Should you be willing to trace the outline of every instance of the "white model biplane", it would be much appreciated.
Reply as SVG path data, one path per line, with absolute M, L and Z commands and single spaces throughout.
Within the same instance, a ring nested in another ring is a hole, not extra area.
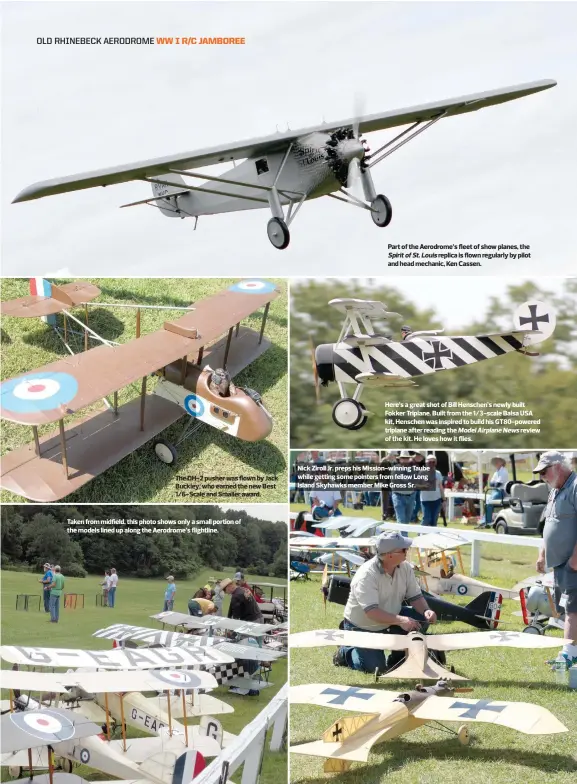
M 373 319 L 385 320 L 399 314 L 388 312 L 382 302 L 347 298 L 332 299 L 329 304 L 344 314 L 344 322 L 336 343 L 318 345 L 312 355 L 313 376 L 318 402 L 321 387 L 335 381 L 341 398 L 333 405 L 332 418 L 339 427 L 355 431 L 364 426 L 371 414 L 360 401 L 364 386 L 375 387 L 407 387 L 416 384 L 413 380 L 427 375 L 468 365 L 502 356 L 513 351 L 531 356 L 537 356 L 527 348 L 544 341 L 554 332 L 556 320 L 554 310 L 539 301 L 529 301 L 519 306 L 514 314 L 514 328 L 508 331 L 478 336 L 439 336 L 444 330 L 407 331 L 398 339 L 372 326 Z M 349 386 L 355 386 L 351 397 L 346 390 Z
M 58 331 L 70 356 L 1 383 L 0 388 L 0 416 L 10 422 L 32 426 L 34 441 L 3 456 L 0 465 L 1 487 L 38 502 L 54 502 L 70 494 L 124 458 L 187 414 L 189 419 L 176 445 L 191 435 L 200 422 L 241 440 L 257 441 L 268 437 L 274 422 L 257 391 L 232 384 L 232 378 L 260 356 L 272 345 L 263 335 L 270 304 L 279 294 L 274 284 L 261 280 L 243 280 L 216 294 L 193 305 L 183 317 L 167 320 L 161 330 L 140 337 L 140 308 L 157 306 L 136 306 L 136 339 L 119 346 L 103 339 L 70 312 L 71 308 L 84 303 L 87 321 L 87 304 L 101 293 L 94 285 L 78 282 L 57 287 L 41 280 L 30 296 L 2 302 L 1 315 L 25 318 L 63 314 L 63 325 Z M 69 330 L 74 321 L 84 329 L 85 350 L 75 355 L 69 347 Z M 158 438 L 153 449 L 163 463 L 172 464 L 177 456 L 175 445 Z M 118 389 L 139 381 L 139 396 L 119 406 Z M 240 322 L 264 306 L 260 331 L 240 326 Z M 66 417 L 103 400 L 104 406 L 65 425 Z M 37 427 L 57 422 L 59 430 L 40 437 Z M 103 343 L 88 351 L 88 335 Z M 159 377 L 151 393 L 146 393 L 150 376 Z
M 362 713 L 357 716 L 340 718 L 323 733 L 322 740 L 292 746 L 290 752 L 327 758 L 324 767 L 325 773 L 335 773 L 347 771 L 353 761 L 367 762 L 372 745 L 398 737 L 428 723 L 473 721 L 490 723 L 508 727 L 530 735 L 559 733 L 569 731 L 548 709 L 534 704 L 502 701 L 464 699 L 456 694 L 473 690 L 454 688 L 450 681 L 440 679 L 436 685 L 428 687 L 418 685 L 416 689 L 401 693 L 388 691 L 328 684 L 309 684 L 291 687 L 289 697 L 291 704 L 315 705 Z M 468 727 L 464 723 L 455 734 L 461 744 L 468 745 L 470 738 Z M 444 730 L 450 729 L 441 725 Z
M 429 645 L 433 650 L 442 652 L 489 647 L 511 647 L 523 649 L 561 648 L 566 641 L 561 638 L 549 638 L 537 637 L 519 632 L 504 632 L 500 631 L 425 635 L 419 632 L 412 632 L 406 635 L 340 630 L 312 630 L 289 635 L 289 648 L 336 646 L 348 646 L 375 650 L 406 651 L 405 659 L 397 666 L 383 674 L 379 674 L 377 678 L 414 679 L 429 679 L 446 678 L 454 680 L 467 680 L 467 678 L 448 671 L 429 656 Z
M 388 226 L 392 216 L 391 204 L 386 196 L 377 193 L 371 175 L 372 167 L 440 120 L 531 95 L 555 86 L 555 80 L 548 79 L 519 85 L 356 118 L 205 149 L 50 180 L 28 186 L 17 195 L 13 202 L 22 202 L 62 193 L 135 181 L 151 183 L 154 197 L 124 205 L 124 207 L 146 204 L 158 207 L 164 216 L 182 218 L 268 207 L 273 215 L 266 226 L 269 239 L 275 248 L 284 249 L 290 243 L 289 227 L 304 201 L 326 195 L 369 211 L 373 222 L 380 227 Z M 410 126 L 371 154 L 361 134 L 405 126 Z M 201 173 L 196 169 L 243 159 L 243 163 L 217 177 Z M 203 181 L 197 185 L 189 185 L 184 178 Z

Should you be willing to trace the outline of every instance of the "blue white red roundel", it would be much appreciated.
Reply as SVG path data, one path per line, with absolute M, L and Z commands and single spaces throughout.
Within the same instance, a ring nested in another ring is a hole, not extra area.
M 459 586 L 458 584 L 457 590 L 460 595 L 466 595 L 468 591 L 468 587 L 466 585 L 460 584 Z
M 191 394 L 186 397 L 184 401 L 184 406 L 187 412 L 193 417 L 199 417 L 203 415 L 205 408 L 202 398 L 198 397 L 194 394 Z
M 43 740 L 46 744 L 68 740 L 74 736 L 74 724 L 68 718 L 48 709 L 43 709 L 14 713 L 10 714 L 10 718 L 13 723 L 22 730 L 34 737 Z
M 158 670 L 153 673 L 156 678 L 164 683 L 169 684 L 176 688 L 196 688 L 201 686 L 201 680 L 197 674 L 191 671 L 184 671 L 176 670 L 168 671 Z
M 269 281 L 257 279 L 247 279 L 234 284 L 228 290 L 243 293 L 253 293 L 257 294 L 270 293 L 276 290 L 276 286 Z
M 0 386 L 1 405 L 5 410 L 22 414 L 52 410 L 71 401 L 76 396 L 78 389 L 78 383 L 74 376 L 67 373 L 55 372 L 38 372 L 7 381 Z

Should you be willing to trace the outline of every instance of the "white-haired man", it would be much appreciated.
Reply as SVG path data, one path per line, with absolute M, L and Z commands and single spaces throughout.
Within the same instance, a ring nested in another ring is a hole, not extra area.
M 415 577 L 414 571 L 405 558 L 412 541 L 398 532 L 387 532 L 379 537 L 377 544 L 377 555 L 359 567 L 352 580 L 350 593 L 344 613 L 344 629 L 364 632 L 404 634 L 418 630 L 425 631 L 429 624 L 436 622 L 436 614 L 429 608 Z M 387 660 L 383 651 L 351 647 L 341 647 L 332 659 L 335 665 L 372 673 L 377 669 L 383 672 L 403 660 L 404 652 L 393 651 Z M 402 606 L 405 601 L 411 606 Z
M 577 476 L 563 453 L 553 450 L 543 453 L 533 473 L 537 473 L 551 487 L 545 514 L 545 521 L 543 533 L 543 544 L 536 565 L 537 571 L 543 573 L 546 568 L 553 568 L 556 591 L 555 595 L 558 612 L 565 613 L 564 638 L 573 642 L 565 643 L 558 659 L 563 659 L 568 668 L 577 663 Z

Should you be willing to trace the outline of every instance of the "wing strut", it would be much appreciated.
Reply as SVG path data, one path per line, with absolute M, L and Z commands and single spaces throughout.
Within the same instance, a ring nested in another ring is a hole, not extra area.
M 420 128 L 418 127 L 423 124 L 420 120 L 416 122 L 404 131 L 396 136 L 369 156 L 366 156 L 371 160 L 368 164 L 368 169 L 380 162 L 385 158 L 417 136 L 429 127 L 434 124 L 447 115 L 448 111 L 444 111 L 436 117 L 428 122 Z M 386 152 L 384 151 L 407 134 L 411 134 L 407 138 L 401 141 Z M 414 129 L 414 133 L 409 133 Z

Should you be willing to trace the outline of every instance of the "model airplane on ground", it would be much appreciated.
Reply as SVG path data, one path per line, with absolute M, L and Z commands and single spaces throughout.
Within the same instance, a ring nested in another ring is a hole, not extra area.
M 215 295 L 196 303 L 191 311 L 180 318 L 166 321 L 162 330 L 141 337 L 137 320 L 137 338 L 123 345 L 104 344 L 3 382 L 0 386 L 0 416 L 9 421 L 32 427 L 34 441 L 3 456 L 0 465 L 1 487 L 40 503 L 60 500 L 110 468 L 188 413 L 188 420 L 178 444 L 191 434 L 196 423 L 202 422 L 241 440 L 257 441 L 268 437 L 274 421 L 256 390 L 233 385 L 231 379 L 269 349 L 270 343 L 263 336 L 270 304 L 279 294 L 274 284 L 260 280 L 244 280 Z M 87 332 L 95 333 L 71 314 L 65 296 L 75 305 L 98 296 L 98 289 L 80 282 L 64 287 L 51 286 L 49 296 L 34 295 L 2 303 L 2 314 L 22 317 L 41 316 L 62 312 L 66 320 L 78 321 Z M 176 460 L 176 447 L 161 438 L 155 442 L 155 453 L 162 462 L 170 464 Z M 118 390 L 139 380 L 140 396 L 119 406 Z M 241 321 L 264 306 L 260 333 L 240 325 Z M 105 406 L 65 426 L 65 418 L 103 399 Z M 58 422 L 59 430 L 41 438 L 37 427 Z M 148 375 L 160 376 L 151 394 L 147 394 Z
M 418 685 L 416 689 L 401 693 L 328 684 L 309 684 L 291 687 L 289 699 L 292 704 L 305 704 L 361 712 L 359 716 L 341 718 L 332 724 L 323 734 L 322 740 L 290 747 L 290 752 L 327 758 L 324 767 L 324 773 L 344 772 L 349 769 L 352 761 L 366 762 L 372 745 L 400 736 L 425 724 L 449 721 L 459 722 L 463 720 L 490 723 L 508 727 L 530 735 L 549 734 L 567 732 L 567 728 L 547 709 L 534 704 L 502 701 L 462 699 L 458 693 L 473 690 L 454 688 L 449 680 L 439 680 L 436 685 L 428 687 Z M 461 744 L 468 745 L 470 738 L 467 724 L 460 726 L 455 734 Z
M 453 680 L 467 680 L 467 678 L 448 671 L 429 656 L 429 649 L 443 652 L 488 647 L 511 647 L 524 649 L 561 648 L 565 641 L 561 638 L 547 638 L 524 634 L 520 632 L 499 632 L 501 631 L 427 635 L 419 632 L 412 632 L 406 635 L 340 630 L 312 630 L 289 635 L 290 648 L 336 646 L 348 646 L 385 651 L 406 651 L 406 657 L 399 665 L 383 674 L 379 674 L 377 678 L 414 679 L 428 679 L 447 678 Z
M 55 179 L 28 186 L 15 197 L 14 202 L 22 202 L 62 193 L 134 181 L 151 183 L 154 198 L 121 205 L 125 207 L 147 204 L 157 207 L 165 216 L 181 218 L 268 207 L 273 215 L 266 226 L 269 239 L 275 248 L 285 249 L 290 241 L 289 226 L 304 202 L 325 195 L 367 210 L 377 227 L 385 227 L 391 222 L 392 210 L 388 197 L 376 192 L 371 173 L 371 168 L 441 119 L 471 112 L 543 91 L 556 85 L 555 80 L 548 79 L 529 83 L 341 121 L 249 140 Z M 403 126 L 410 126 L 371 154 L 361 134 Z M 245 159 L 243 163 L 216 177 L 189 170 Z M 187 184 L 184 178 L 205 181 L 196 186 Z
M 523 631 L 527 633 L 544 634 L 549 629 L 555 628 L 564 631 L 565 619 L 564 614 L 558 612 L 555 600 L 555 591 L 554 576 L 551 572 L 546 574 L 528 578 L 515 585 L 513 590 L 517 590 L 521 605 L 521 611 L 515 611 L 513 615 L 520 615 L 526 625 Z
M 316 395 L 319 400 L 320 387 L 336 381 L 340 398 L 333 406 L 332 417 L 336 425 L 349 430 L 357 430 L 364 426 L 371 414 L 360 401 L 364 387 L 405 387 L 415 385 L 413 379 L 499 357 L 514 351 L 534 356 L 527 348 L 544 341 L 553 333 L 556 320 L 553 310 L 540 301 L 528 301 L 517 308 L 514 315 L 515 326 L 512 330 L 480 336 L 438 336 L 443 330 L 410 331 L 398 339 L 373 327 L 372 319 L 386 320 L 399 314 L 388 312 L 382 302 L 347 298 L 332 299 L 329 304 L 344 314 L 344 322 L 336 343 L 318 345 L 311 356 Z M 346 389 L 352 386 L 354 390 L 351 397 Z

